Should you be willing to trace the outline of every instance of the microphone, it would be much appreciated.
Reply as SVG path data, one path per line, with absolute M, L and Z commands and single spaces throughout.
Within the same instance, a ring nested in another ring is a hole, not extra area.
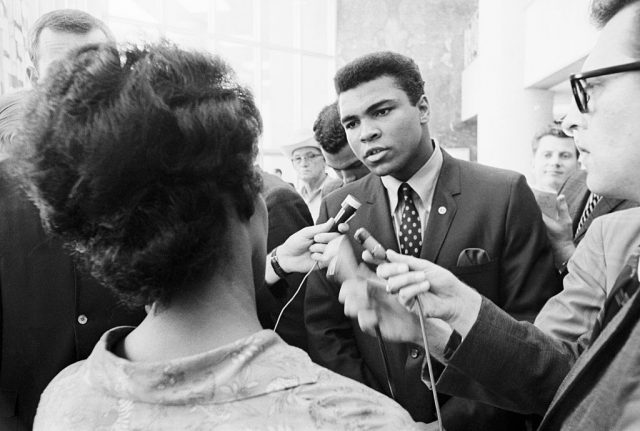
M 386 261 L 386 251 L 382 245 L 363 227 L 357 229 L 354 235 L 354 237 L 365 249 L 369 251 L 374 258 L 382 261 Z
M 360 208 L 361 204 L 356 198 L 349 194 L 345 198 L 342 203 L 340 211 L 335 216 L 333 225 L 330 230 L 330 232 L 338 232 L 338 226 L 340 223 L 344 223 L 351 219 L 355 215 L 356 211 Z

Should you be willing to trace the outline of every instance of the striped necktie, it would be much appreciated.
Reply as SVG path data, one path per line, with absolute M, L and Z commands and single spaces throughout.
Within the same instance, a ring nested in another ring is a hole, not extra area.
M 402 254 L 416 257 L 420 256 L 422 245 L 422 233 L 420 217 L 414 203 L 412 194 L 413 190 L 407 183 L 402 183 L 399 190 L 399 198 L 403 203 L 403 211 L 402 211 L 399 236 L 400 247 Z
M 576 231 L 576 233 L 580 232 L 582 228 L 585 224 L 592 212 L 595 207 L 600 200 L 602 196 L 598 195 L 594 193 L 590 193 L 590 195 L 588 199 L 580 219 Z
M 605 327 L 615 316 L 624 305 L 636 292 L 640 283 L 638 279 L 638 263 L 640 252 L 638 248 L 629 258 L 617 278 L 597 318 L 592 331 L 590 344 L 592 344 Z

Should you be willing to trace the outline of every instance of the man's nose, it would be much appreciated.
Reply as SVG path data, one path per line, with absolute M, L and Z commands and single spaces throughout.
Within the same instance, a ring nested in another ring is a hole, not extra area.
M 563 118 L 561 127 L 566 135 L 573 137 L 576 130 L 584 122 L 583 115 L 579 111 L 575 104 L 571 104 L 568 110 L 567 115 Z
M 367 121 L 362 121 L 360 129 L 360 138 L 361 142 L 368 142 L 377 139 L 380 135 L 380 131 L 378 127 L 376 127 L 374 123 Z

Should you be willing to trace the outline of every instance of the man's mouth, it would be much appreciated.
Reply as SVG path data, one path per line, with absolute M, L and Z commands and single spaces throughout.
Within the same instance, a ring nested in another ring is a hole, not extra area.
M 366 151 L 364 158 L 369 162 L 376 162 L 383 158 L 384 156 L 388 151 L 388 150 L 383 148 L 377 147 L 378 148 L 373 148 Z

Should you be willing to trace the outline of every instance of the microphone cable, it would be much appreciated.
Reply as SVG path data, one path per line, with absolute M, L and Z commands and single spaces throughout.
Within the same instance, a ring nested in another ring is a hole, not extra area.
M 312 268 L 305 275 L 299 285 L 297 289 L 292 296 L 288 301 L 283 307 L 280 312 L 275 324 L 273 331 L 277 333 L 277 328 L 279 324 L 285 310 L 290 305 L 301 290 L 302 287 L 308 277 L 314 270 L 319 269 L 319 262 L 316 261 Z

